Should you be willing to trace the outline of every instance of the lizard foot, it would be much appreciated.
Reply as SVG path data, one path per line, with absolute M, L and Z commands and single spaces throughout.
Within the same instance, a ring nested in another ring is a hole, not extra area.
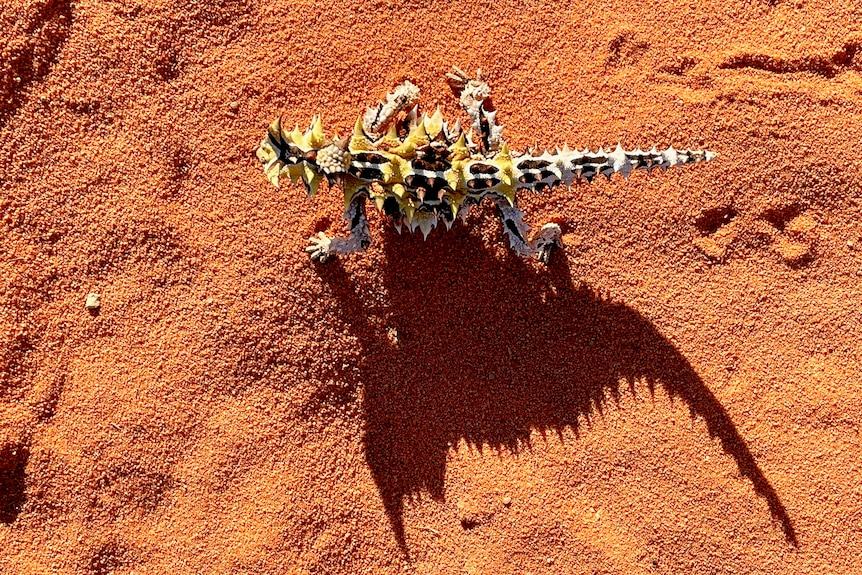
M 537 257 L 543 264 L 548 265 L 552 252 L 556 249 L 562 248 L 563 244 L 561 239 L 562 231 L 559 225 L 554 223 L 549 223 L 544 225 L 535 241 L 536 248 L 538 251 Z
M 325 263 L 335 255 L 331 249 L 332 240 L 322 231 L 315 236 L 311 236 L 309 239 L 310 245 L 305 248 L 307 252 L 309 252 L 312 260 L 316 260 L 322 263 Z

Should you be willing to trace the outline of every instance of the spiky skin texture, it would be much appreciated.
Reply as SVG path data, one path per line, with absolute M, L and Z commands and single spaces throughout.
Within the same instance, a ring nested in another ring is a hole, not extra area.
M 310 257 L 324 263 L 335 254 L 366 250 L 371 241 L 364 207 L 368 198 L 391 220 L 399 232 L 405 227 L 412 232 L 419 229 L 425 237 L 442 222 L 448 230 L 457 218 L 465 219 L 470 209 L 487 197 L 494 203 L 513 251 L 525 257 L 536 255 L 545 264 L 554 249 L 562 246 L 558 224 L 546 224 L 532 241 L 526 240 L 529 228 L 517 206 L 516 193 L 522 189 L 540 193 L 561 184 L 570 185 L 619 172 L 626 178 L 634 169 L 652 170 L 711 160 L 716 155 L 711 152 L 668 149 L 626 151 L 619 144 L 614 150 L 570 150 L 566 147 L 541 154 L 511 152 L 502 137 L 502 127 L 496 124 L 496 112 L 485 108 L 491 91 L 479 72 L 472 80 L 456 67 L 447 79 L 471 121 L 472 130 L 465 134 L 458 121 L 450 128 L 438 110 L 430 116 L 418 114 L 418 88 L 408 81 L 395 88 L 385 99 L 358 119 L 350 136 L 343 139 L 325 137 L 320 118 L 315 116 L 307 132 L 285 130 L 276 118 L 256 152 L 268 180 L 278 188 L 281 177 L 303 182 L 309 196 L 313 196 L 325 177 L 330 185 L 340 185 L 344 192 L 345 217 L 349 224 L 350 236 L 345 239 L 327 237 L 323 232 L 310 238 Z

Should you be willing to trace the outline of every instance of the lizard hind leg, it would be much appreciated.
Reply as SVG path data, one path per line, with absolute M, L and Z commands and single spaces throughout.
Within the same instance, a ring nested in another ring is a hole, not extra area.
M 500 199 L 496 201 L 498 216 L 503 226 L 504 233 L 508 236 L 510 247 L 519 255 L 523 257 L 529 257 L 536 255 L 541 263 L 548 265 L 552 252 L 556 249 L 563 247 L 562 238 L 562 231 L 559 225 L 555 223 L 545 224 L 534 239 L 530 241 L 526 240 L 529 227 L 523 220 L 524 213 L 516 207 L 510 205 L 506 199 Z

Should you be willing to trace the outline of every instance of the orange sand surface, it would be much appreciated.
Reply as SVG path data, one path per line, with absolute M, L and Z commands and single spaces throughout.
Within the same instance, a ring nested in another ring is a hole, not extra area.
M 540 2 L 249 1 L 0 0 L 0 572 L 5 574 L 390 573 L 807 573 L 862 574 L 862 220 L 862 34 L 859 2 L 756 0 L 744 2 Z M 442 77 L 453 66 L 485 72 L 511 148 L 614 145 L 707 148 L 720 154 L 708 164 L 520 197 L 530 225 L 562 220 L 567 247 L 547 267 L 512 255 L 490 207 L 481 209 L 447 233 L 398 236 L 375 210 L 368 213 L 375 242 L 368 251 L 316 266 L 302 249 L 315 230 L 342 232 L 340 191 L 324 189 L 309 201 L 300 186 L 271 187 L 252 152 L 279 113 L 291 127 L 322 112 L 327 132 L 347 132 L 359 114 L 405 78 L 422 87 L 425 111 L 440 105 L 448 118 L 464 117 Z M 102 294 L 98 315 L 83 307 L 89 292 Z

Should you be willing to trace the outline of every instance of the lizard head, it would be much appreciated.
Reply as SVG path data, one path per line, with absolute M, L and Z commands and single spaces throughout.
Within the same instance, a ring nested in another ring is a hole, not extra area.
M 331 183 L 339 179 L 349 163 L 349 155 L 347 151 L 347 139 L 337 140 L 328 139 L 324 134 L 320 117 L 315 116 L 307 130 L 303 133 L 297 128 L 290 132 L 284 129 L 278 117 L 269 127 L 267 133 L 256 152 L 267 178 L 274 186 L 279 187 L 280 178 L 286 176 L 293 182 L 302 181 L 310 198 L 315 194 L 323 177 L 327 178 Z

